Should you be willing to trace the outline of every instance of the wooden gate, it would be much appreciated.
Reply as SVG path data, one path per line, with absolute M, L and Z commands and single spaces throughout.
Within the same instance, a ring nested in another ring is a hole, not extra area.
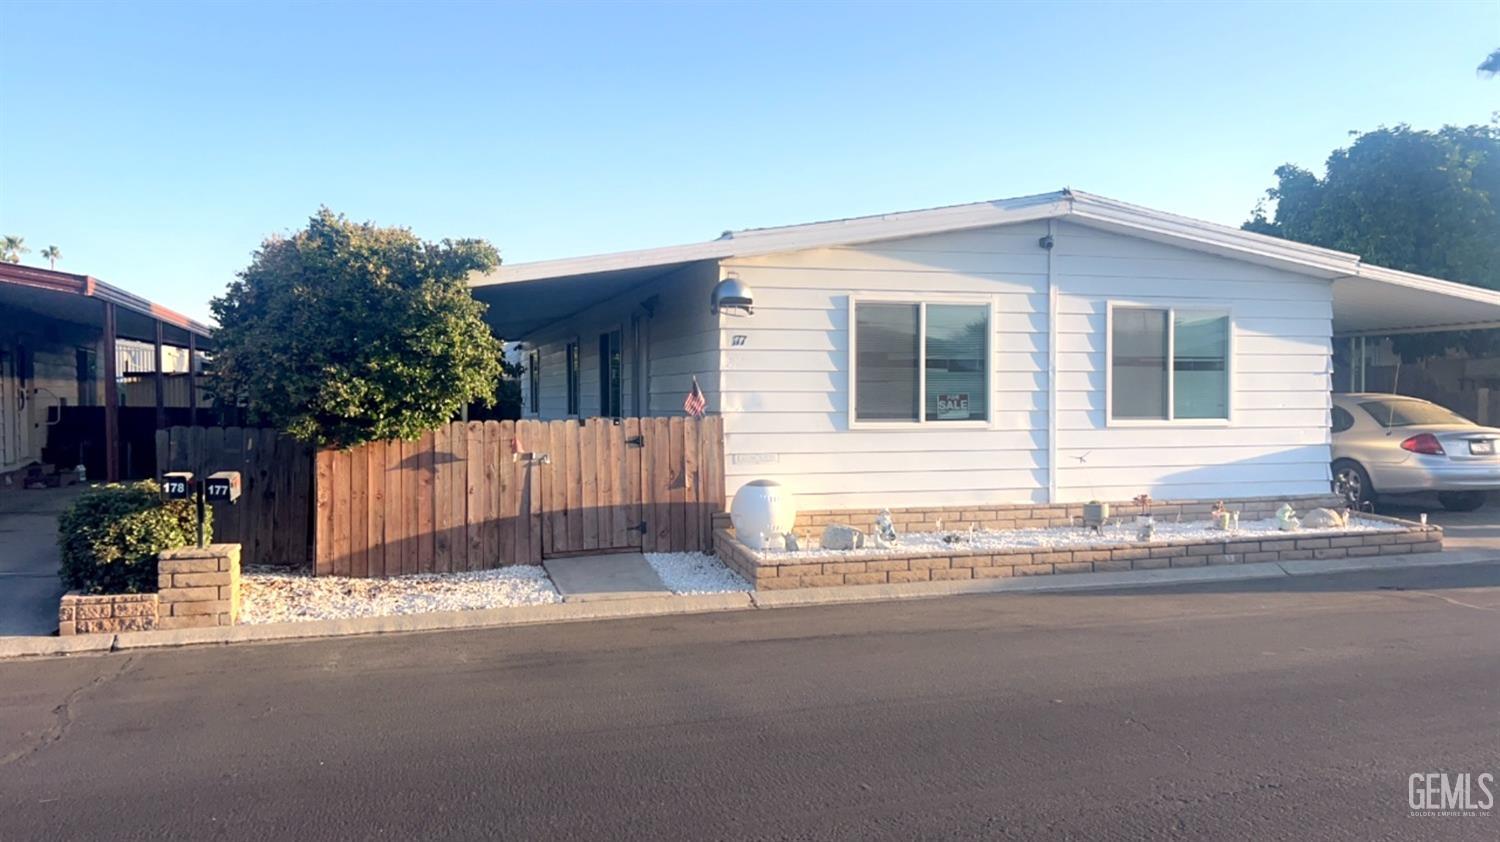
M 315 473 L 316 516 L 315 567 L 317 574 L 368 577 L 486 569 L 514 563 L 539 563 L 544 557 L 632 550 L 654 551 L 703 550 L 711 547 L 711 516 L 723 507 L 722 419 L 716 418 L 588 419 L 584 421 L 454 422 L 411 441 L 375 442 L 347 450 L 323 450 L 317 454 Z
M 721 418 L 677 418 L 591 418 L 583 422 L 555 421 L 546 424 L 545 434 L 525 444 L 537 460 L 545 458 L 541 478 L 542 555 L 548 557 L 615 551 L 701 551 L 712 547 L 711 515 L 723 508 L 724 478 Z
M 213 505 L 213 540 L 241 544 L 243 564 L 282 565 L 305 565 L 311 557 L 313 448 L 270 429 L 230 427 L 173 427 L 156 431 L 156 478 L 169 471 L 189 471 L 200 478 L 216 471 L 239 471 L 242 479 L 242 495 L 236 503 Z

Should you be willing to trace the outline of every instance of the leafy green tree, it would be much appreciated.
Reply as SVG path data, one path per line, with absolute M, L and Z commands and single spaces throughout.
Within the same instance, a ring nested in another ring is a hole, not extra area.
M 49 261 L 49 267 L 55 270 L 56 263 L 62 256 L 60 249 L 54 245 L 50 245 L 40 251 L 39 256 Z
M 1264 202 L 1255 210 L 1245 229 L 1360 255 L 1367 263 L 1500 290 L 1500 126 L 1445 127 L 1433 133 L 1400 125 L 1355 135 L 1353 143 L 1330 154 L 1323 178 L 1290 163 L 1275 169 L 1277 183 L 1265 195 L 1275 205 L 1274 215 L 1268 216 Z M 1396 350 L 1409 362 L 1460 347 L 1479 351 L 1494 341 L 1494 332 L 1452 332 L 1395 337 Z
M 1482 75 L 1488 77 L 1492 77 L 1496 75 L 1500 75 L 1500 49 L 1496 49 L 1478 66 L 1478 72 Z
M 408 229 L 356 224 L 324 208 L 292 237 L 267 239 L 250 264 L 211 306 L 219 325 L 213 364 L 219 399 L 244 404 L 250 412 L 303 440 L 321 445 L 351 446 L 368 441 L 411 437 L 453 418 L 469 402 L 490 405 L 505 369 L 500 343 L 483 320 L 485 306 L 470 296 L 464 279 L 473 271 L 488 271 L 500 263 L 497 249 L 481 239 L 423 242 Z
M 0 240 L 0 261 L 16 264 L 20 263 L 20 256 L 30 250 L 24 246 L 24 237 L 12 235 L 4 235 L 3 240 Z

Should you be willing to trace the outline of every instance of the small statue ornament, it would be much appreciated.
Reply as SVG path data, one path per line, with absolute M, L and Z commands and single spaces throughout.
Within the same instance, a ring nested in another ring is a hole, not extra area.
M 1284 502 L 1277 510 L 1275 516 L 1279 531 L 1295 531 L 1300 528 L 1300 521 L 1290 504 Z
M 883 509 L 876 521 L 876 534 L 885 544 L 892 545 L 899 541 L 891 514 L 889 509 Z

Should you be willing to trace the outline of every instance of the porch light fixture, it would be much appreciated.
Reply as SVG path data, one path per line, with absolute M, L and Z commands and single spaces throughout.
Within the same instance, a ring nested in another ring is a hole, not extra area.
M 718 282 L 711 293 L 711 311 L 714 315 L 739 313 L 745 315 L 753 315 L 753 290 L 736 277 L 730 276 Z

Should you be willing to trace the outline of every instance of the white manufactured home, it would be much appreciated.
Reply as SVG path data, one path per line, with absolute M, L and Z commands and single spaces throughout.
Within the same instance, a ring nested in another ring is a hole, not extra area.
M 1500 294 L 1364 264 L 1356 257 L 1066 190 L 1038 196 L 794 226 L 730 232 L 712 242 L 504 267 L 472 282 L 474 296 L 490 304 L 489 320 L 529 367 L 523 383 L 526 418 L 679 415 L 695 377 L 724 426 L 726 497 L 751 479 L 774 479 L 796 491 L 803 509 L 940 508 L 1129 499 L 1141 493 L 1172 500 L 1317 496 L 1329 493 L 1330 377 L 1335 337 L 1500 326 Z M 711 308 L 715 290 L 748 287 L 749 308 Z

